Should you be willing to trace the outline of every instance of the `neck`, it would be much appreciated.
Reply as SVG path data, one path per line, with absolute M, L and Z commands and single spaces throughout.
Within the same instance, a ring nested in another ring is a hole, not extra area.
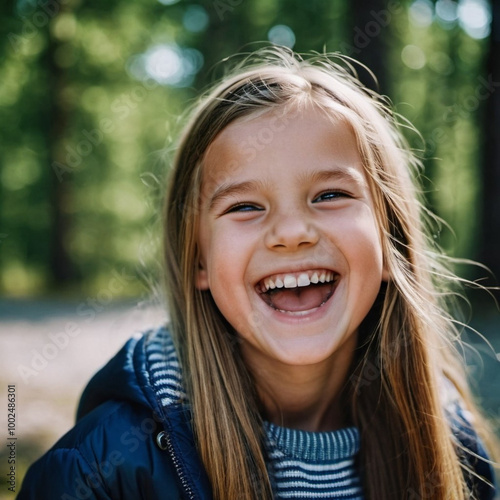
M 265 418 L 276 425 L 315 432 L 339 429 L 348 425 L 345 408 L 341 404 L 341 393 L 346 383 L 352 361 L 357 340 L 356 335 L 352 335 L 331 357 L 318 364 L 310 365 L 287 365 L 274 361 L 265 365 L 259 364 L 258 370 L 253 367 L 249 367 L 255 380 L 259 396 L 264 408 Z

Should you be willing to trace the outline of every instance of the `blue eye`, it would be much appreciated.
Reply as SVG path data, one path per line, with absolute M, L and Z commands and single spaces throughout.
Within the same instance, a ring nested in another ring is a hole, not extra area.
M 262 211 L 263 209 L 254 205 L 247 203 L 242 203 L 233 206 L 228 209 L 225 213 L 245 212 L 258 211 Z
M 339 198 L 348 197 L 350 196 L 346 193 L 342 191 L 334 190 L 330 190 L 322 193 L 316 197 L 313 201 L 313 203 L 325 201 L 330 201 Z

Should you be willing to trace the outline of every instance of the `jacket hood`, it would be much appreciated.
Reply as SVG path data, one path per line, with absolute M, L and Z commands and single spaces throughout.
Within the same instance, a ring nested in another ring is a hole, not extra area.
M 140 405 L 158 411 L 158 405 L 148 382 L 148 376 L 146 368 L 145 335 L 139 334 L 130 339 L 116 355 L 102 368 L 94 375 L 84 390 L 77 411 L 77 421 L 103 403 L 110 400 L 121 401 L 126 401 L 134 405 Z

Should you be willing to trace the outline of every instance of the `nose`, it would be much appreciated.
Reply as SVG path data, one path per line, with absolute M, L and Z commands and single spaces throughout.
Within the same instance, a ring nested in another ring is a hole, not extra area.
M 275 250 L 292 251 L 314 245 L 319 241 L 319 233 L 313 222 L 304 214 L 296 211 L 283 214 L 276 214 L 265 236 L 265 243 L 268 248 Z

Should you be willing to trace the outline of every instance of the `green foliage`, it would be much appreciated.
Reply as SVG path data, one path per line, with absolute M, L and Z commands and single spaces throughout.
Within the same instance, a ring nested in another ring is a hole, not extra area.
M 445 30 L 435 22 L 426 27 L 416 26 L 409 21 L 407 16 L 401 17 L 397 32 L 400 46 L 392 62 L 393 99 L 398 105 L 398 111 L 414 123 L 423 138 L 413 136 L 409 139 L 425 161 L 424 187 L 431 207 L 451 226 L 440 235 L 440 243 L 449 252 L 462 257 L 472 257 L 477 250 L 478 221 L 480 217 L 478 199 L 480 193 L 481 161 L 480 151 L 482 135 L 480 111 L 487 93 L 483 71 L 487 46 L 484 40 L 473 39 L 457 26 Z M 405 55 L 408 63 L 417 67 L 412 68 L 405 64 Z
M 410 2 L 380 2 L 380 9 L 369 7 L 368 22 L 357 26 L 349 2 L 333 1 L 238 0 L 122 1 L 21 1 L 1 5 L 0 84 L 0 159 L 0 289 L 9 294 L 20 295 L 67 289 L 94 290 L 107 280 L 112 269 L 130 269 L 138 277 L 124 293 L 138 293 L 145 273 L 158 271 L 160 230 L 158 215 L 173 134 L 186 105 L 196 92 L 222 73 L 214 66 L 223 58 L 242 51 L 250 51 L 269 37 L 293 44 L 296 51 L 340 51 L 361 59 L 367 47 L 382 38 L 386 43 L 383 58 L 387 72 L 387 91 L 401 114 L 409 118 L 423 134 L 424 142 L 413 134 L 408 138 L 425 159 L 430 204 L 457 230 L 456 238 L 448 231 L 440 242 L 460 256 L 474 256 L 478 217 L 480 132 L 479 113 L 483 100 L 481 76 L 486 49 L 485 40 L 474 40 L 455 23 L 433 22 L 426 27 L 412 21 L 409 12 Z M 176 63 L 184 73 L 174 72 Z

